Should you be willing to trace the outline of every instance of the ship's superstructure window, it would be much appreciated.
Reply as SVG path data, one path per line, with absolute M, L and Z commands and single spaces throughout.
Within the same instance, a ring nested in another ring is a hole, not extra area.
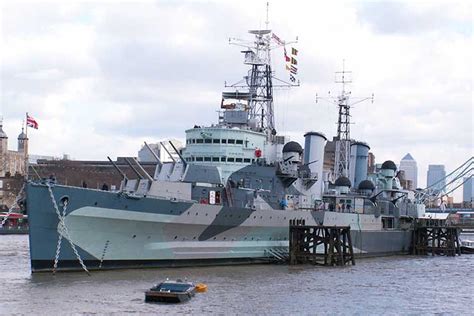
M 227 139 L 211 138 L 207 138 L 203 139 L 197 138 L 199 139 L 187 139 L 186 143 L 189 144 L 204 144 L 202 143 L 209 144 L 233 144 L 242 145 L 244 144 L 244 140 L 240 139 Z M 249 141 L 245 141 L 247 148 L 248 142 Z
M 225 157 L 208 157 L 210 156 L 202 157 L 197 157 L 191 156 L 193 157 L 187 157 L 186 156 L 185 161 L 192 162 L 196 161 L 197 162 L 218 162 L 247 163 L 251 163 L 255 162 L 255 159 L 245 158 Z

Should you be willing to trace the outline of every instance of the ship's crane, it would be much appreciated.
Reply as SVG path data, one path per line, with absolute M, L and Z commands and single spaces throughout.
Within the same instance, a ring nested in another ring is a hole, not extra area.
M 471 157 L 463 163 L 450 173 L 443 178 L 422 190 L 418 190 L 416 193 L 416 197 L 418 201 L 427 205 L 431 204 L 437 201 L 441 201 L 445 197 L 456 190 L 471 178 L 473 177 L 474 163 L 474 157 Z M 445 183 L 444 186 L 440 187 L 441 183 Z

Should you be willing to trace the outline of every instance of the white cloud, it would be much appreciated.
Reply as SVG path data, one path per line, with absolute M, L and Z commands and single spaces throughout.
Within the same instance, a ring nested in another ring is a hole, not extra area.
M 12 139 L 18 132 L 24 113 L 28 111 L 40 121 L 40 130 L 30 132 L 32 152 L 39 154 L 60 155 L 67 152 L 77 159 L 103 159 L 108 155 L 135 155 L 143 140 L 152 141 L 167 137 L 184 138 L 184 130 L 196 124 L 203 125 L 215 122 L 223 81 L 236 82 L 246 73 L 239 48 L 227 45 L 228 37 L 247 37 L 246 30 L 264 26 L 265 2 L 143 1 L 126 3 L 81 1 L 69 4 L 57 2 L 16 2 L 2 3 L 0 108 L 5 119 L 5 129 Z M 449 171 L 473 154 L 472 61 L 472 5 L 468 2 L 385 2 L 381 4 L 362 2 L 292 2 L 290 11 L 287 1 L 271 2 L 270 12 L 271 26 L 280 37 L 288 39 L 298 36 L 301 87 L 291 91 L 281 90 L 275 92 L 276 121 L 279 131 L 300 140 L 306 130 L 319 130 L 331 137 L 336 131 L 337 110 L 334 105 L 315 101 L 315 95 L 339 92 L 332 73 L 340 69 L 343 57 L 355 80 L 350 88 L 356 96 L 369 96 L 375 92 L 375 104 L 363 103 L 353 109 L 352 136 L 370 143 L 378 161 L 391 159 L 397 162 L 409 151 L 419 163 L 419 184 L 424 185 L 428 163 L 444 163 Z M 274 51 L 273 59 L 277 76 L 285 76 L 281 51 Z

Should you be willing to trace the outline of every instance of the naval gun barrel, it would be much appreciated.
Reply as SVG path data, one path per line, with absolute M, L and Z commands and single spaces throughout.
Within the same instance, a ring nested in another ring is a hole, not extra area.
M 172 160 L 174 164 L 176 161 L 174 158 L 163 143 L 164 142 L 160 142 L 160 144 L 162 147 L 167 153 Z
M 158 156 L 145 141 L 144 143 L 146 147 L 154 157 L 157 161 L 160 166 L 162 166 L 162 163 L 159 157 Z
M 120 174 L 123 178 L 123 179 L 128 180 L 127 176 L 126 175 L 113 161 L 108 155 L 107 158 L 111 163 L 114 167 Z
M 148 179 L 148 180 L 153 181 L 153 179 L 149 173 L 144 169 L 135 157 L 132 158 L 135 163 L 139 168 L 141 172 L 143 172 Z
M 125 158 L 125 160 L 130 167 L 134 172 L 140 179 L 144 179 L 144 178 L 136 169 L 131 163 L 128 158 Z
M 179 152 L 171 141 L 169 141 L 169 143 L 177 155 L 178 155 L 184 166 L 185 168 L 187 164 L 180 153 Z

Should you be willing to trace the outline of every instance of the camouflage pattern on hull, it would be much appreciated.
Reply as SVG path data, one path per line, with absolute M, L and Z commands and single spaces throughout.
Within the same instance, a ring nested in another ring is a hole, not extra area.
M 378 219 L 372 215 L 298 210 L 252 210 L 245 208 L 229 207 L 158 198 L 130 196 L 120 193 L 55 185 L 52 189 L 58 206 L 64 196 L 68 198 L 65 222 L 70 236 L 86 265 L 92 269 L 107 269 L 125 267 L 149 267 L 249 263 L 266 261 L 266 249 L 288 246 L 288 224 L 290 219 L 303 219 L 307 225 L 327 224 L 350 225 L 356 254 L 363 255 L 393 254 L 406 252 L 410 244 L 411 232 L 399 230 L 382 230 Z M 58 228 L 59 221 L 45 185 L 29 183 L 27 187 L 27 201 L 30 223 L 30 250 L 32 271 L 48 271 L 53 267 L 59 233 Z M 57 270 L 76 270 L 80 267 L 70 245 L 63 239 Z

